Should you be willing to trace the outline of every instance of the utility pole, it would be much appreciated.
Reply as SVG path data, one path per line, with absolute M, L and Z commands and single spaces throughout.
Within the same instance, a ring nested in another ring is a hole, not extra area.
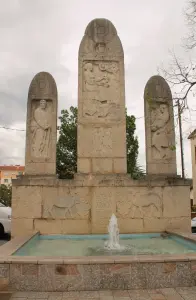
M 181 110 L 179 100 L 178 101 L 178 112 L 179 126 L 180 140 L 181 156 L 181 164 L 182 174 L 182 178 L 185 178 L 184 169 L 184 153 L 183 144 L 182 129 L 181 113 Z

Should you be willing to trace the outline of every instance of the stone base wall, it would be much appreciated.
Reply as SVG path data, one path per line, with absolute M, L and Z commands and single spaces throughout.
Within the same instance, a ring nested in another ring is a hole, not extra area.
M 12 237 L 21 236 L 39 231 L 42 234 L 77 234 L 106 233 L 109 220 L 113 212 L 117 216 L 119 225 L 120 233 L 161 232 L 167 230 L 180 230 L 186 232 L 191 232 L 190 187 L 190 181 L 179 178 L 147 178 L 139 181 L 133 180 L 127 175 L 81 175 L 77 174 L 73 180 L 59 180 L 54 178 L 32 177 L 24 176 L 19 179 L 13 181 L 12 196 Z
M 175 261 L 169 262 L 140 262 L 124 263 L 86 264 L 71 264 L 41 263 L 20 263 L 4 264 L 0 266 L 0 271 L 6 277 L 0 280 L 0 282 L 7 280 L 9 289 L 16 291 L 38 291 L 42 292 L 55 291 L 73 291 L 106 290 L 113 289 L 111 290 L 136 289 L 149 289 L 184 287 L 194 286 L 196 277 L 195 272 L 195 261 Z

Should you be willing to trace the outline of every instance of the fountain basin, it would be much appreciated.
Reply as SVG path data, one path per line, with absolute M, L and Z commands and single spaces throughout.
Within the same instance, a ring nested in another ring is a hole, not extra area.
M 153 233 L 149 234 L 120 234 L 120 249 L 106 249 L 104 245 L 108 239 L 109 235 L 48 235 L 36 235 L 27 243 L 15 252 L 12 254 L 15 256 L 65 256 L 73 257 L 78 256 L 93 256 L 134 255 L 180 254 L 196 253 L 196 243 L 191 241 L 187 241 L 183 238 L 175 235 L 165 235 L 157 233 Z
M 186 248 L 185 252 L 181 252 L 173 254 L 135 255 L 125 255 L 121 253 L 114 255 L 103 255 L 79 256 L 73 253 L 68 255 L 53 255 L 47 255 L 52 253 L 52 243 L 61 241 L 66 242 L 68 241 L 80 243 L 85 236 L 40 236 L 37 234 L 33 236 L 19 237 L 15 238 L 1 247 L 0 260 L 0 269 L 1 273 L 0 284 L 6 281 L 9 289 L 21 291 L 70 291 L 93 290 L 116 289 L 155 289 L 167 287 L 188 286 L 194 286 L 196 282 L 196 252 L 195 248 L 196 242 L 196 236 L 192 234 L 172 233 L 172 240 L 180 247 Z M 146 234 L 142 235 L 120 235 L 120 243 L 126 240 L 125 237 L 132 241 L 140 242 L 146 238 L 150 240 L 160 239 L 160 234 Z M 27 248 L 30 244 L 38 245 L 40 241 L 49 241 L 47 253 L 38 254 L 35 246 L 35 251 L 28 255 Z M 108 235 L 98 235 L 96 241 L 105 243 L 104 242 Z M 94 236 L 88 236 L 88 242 L 94 241 Z M 56 243 L 56 252 L 61 248 Z M 166 242 L 169 237 L 162 240 Z

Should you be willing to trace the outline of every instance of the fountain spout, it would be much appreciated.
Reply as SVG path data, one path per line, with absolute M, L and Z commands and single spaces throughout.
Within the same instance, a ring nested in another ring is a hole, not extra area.
M 110 219 L 108 227 L 109 239 L 105 244 L 105 248 L 112 250 L 121 249 L 121 247 L 119 243 L 119 231 L 117 219 L 115 215 L 113 213 Z

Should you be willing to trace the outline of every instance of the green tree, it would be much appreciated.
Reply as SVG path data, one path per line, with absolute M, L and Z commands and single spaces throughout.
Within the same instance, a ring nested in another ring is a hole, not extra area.
M 66 110 L 62 110 L 59 118 L 61 122 L 61 126 L 59 128 L 59 139 L 57 143 L 57 173 L 60 179 L 71 179 L 77 171 L 77 108 L 73 107 L 70 107 L 70 111 Z M 135 122 L 135 117 L 127 115 L 126 111 L 126 128 L 127 150 L 127 171 L 134 179 L 138 179 L 144 176 L 145 172 L 137 163 L 139 145 L 137 137 L 135 134 L 136 127 Z
M 59 118 L 61 122 L 61 126 L 59 128 L 59 138 L 57 144 L 57 170 L 56 170 L 59 177 L 59 178 L 64 179 L 72 179 L 77 170 L 77 108 L 76 108 L 72 106 L 70 108 L 70 112 L 67 110 L 63 110 L 61 111 L 61 115 Z
M 12 191 L 12 190 L 11 186 L 7 186 L 3 184 L 1 185 L 0 186 L 0 203 L 4 204 L 3 205 L 11 207 Z

